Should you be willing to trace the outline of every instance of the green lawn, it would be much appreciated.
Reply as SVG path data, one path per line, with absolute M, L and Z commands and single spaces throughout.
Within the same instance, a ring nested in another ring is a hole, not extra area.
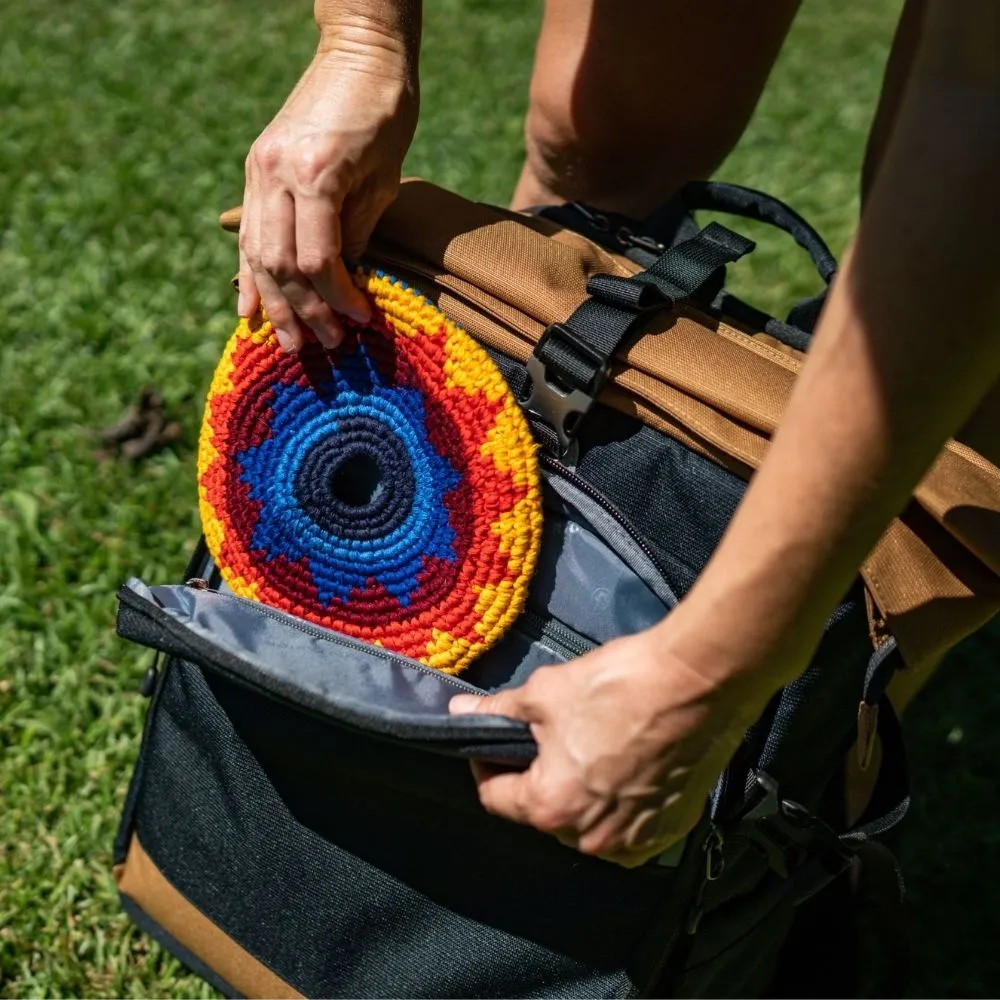
M 215 229 L 217 212 L 240 198 L 243 155 L 304 66 L 314 39 L 309 0 L 201 0 L 4 0 L 0 59 L 0 844 L 0 996 L 209 996 L 210 990 L 132 929 L 120 914 L 110 874 L 110 844 L 146 708 L 136 689 L 145 661 L 113 637 L 114 590 L 129 573 L 156 581 L 177 579 L 197 531 L 193 457 L 203 393 L 233 316 L 234 243 Z M 1000 635 L 996 629 L 961 648 L 909 718 L 917 787 L 905 858 L 917 948 L 915 995 L 992 996 L 1000 990 L 995 911 L 1000 855 L 992 813 L 1000 775 L 994 678 Z M 721 175 L 773 191 L 812 217 L 840 251 L 853 225 L 860 155 L 898 4 L 895 0 L 808 1 L 752 127 Z M 521 120 L 538 14 L 535 0 L 427 0 L 423 118 L 407 168 L 479 199 L 506 200 L 519 165 Z M 97 460 L 91 431 L 112 422 L 146 384 L 156 384 L 183 425 L 182 443 L 135 467 Z M 759 253 L 739 271 L 738 288 L 764 306 L 776 308 L 815 286 L 804 260 L 788 240 L 765 233 Z

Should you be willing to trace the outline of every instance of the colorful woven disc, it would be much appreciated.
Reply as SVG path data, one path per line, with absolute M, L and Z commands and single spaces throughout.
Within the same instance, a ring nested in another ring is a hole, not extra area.
M 536 451 L 525 417 L 486 351 L 415 291 L 381 272 L 359 273 L 357 281 L 375 302 L 375 317 L 366 329 L 353 328 L 335 352 L 310 343 L 295 356 L 281 352 L 264 317 L 242 321 L 225 349 L 210 389 L 199 449 L 199 505 L 209 550 L 233 592 L 454 673 L 496 642 L 521 611 L 540 545 L 541 513 Z

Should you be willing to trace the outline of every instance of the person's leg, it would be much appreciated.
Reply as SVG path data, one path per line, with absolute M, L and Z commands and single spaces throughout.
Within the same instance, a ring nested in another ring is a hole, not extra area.
M 868 137 L 862 173 L 862 204 L 866 201 L 891 134 L 917 49 L 926 5 L 925 0 L 906 0 L 905 4 L 894 38 L 884 77 L 878 105 Z
M 753 111 L 797 9 L 798 0 L 562 0 L 547 0 L 536 54 L 526 126 L 526 160 L 512 203 L 514 209 L 576 200 L 641 218 L 667 200 L 686 180 L 708 178 L 738 141 Z

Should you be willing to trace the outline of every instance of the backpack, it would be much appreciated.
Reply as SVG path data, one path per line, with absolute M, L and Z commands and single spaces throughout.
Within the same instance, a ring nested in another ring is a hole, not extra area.
M 753 250 L 752 242 L 715 222 L 699 230 L 690 213 L 707 209 L 763 220 L 791 233 L 829 284 L 837 265 L 819 235 L 790 208 L 761 193 L 720 183 L 696 183 L 644 223 L 570 204 L 522 214 L 471 202 L 425 182 L 409 181 L 381 220 L 364 262 L 415 289 L 485 347 L 522 404 L 538 442 L 544 516 L 541 547 L 524 610 L 499 642 L 457 677 L 226 592 L 202 538 L 181 584 L 151 586 L 132 578 L 119 590 L 118 633 L 158 654 L 141 685 L 151 704 L 115 847 L 115 874 L 124 908 L 136 923 L 227 996 L 591 997 L 757 995 L 804 988 L 787 967 L 826 919 L 846 920 L 850 905 L 815 913 L 824 900 L 878 896 L 883 913 L 897 914 L 902 885 L 889 848 L 908 802 L 905 754 L 890 695 L 894 676 L 922 678 L 944 652 L 1000 608 L 1000 441 L 1000 391 L 995 391 L 922 481 L 908 510 L 889 527 L 832 617 L 808 670 L 776 695 L 721 775 L 700 822 L 684 841 L 644 866 L 629 870 L 567 849 L 552 838 L 488 815 L 479 805 L 467 760 L 475 757 L 524 767 L 536 750 L 529 728 L 513 719 L 447 715 L 450 696 L 520 683 L 538 666 L 569 660 L 612 638 L 652 626 L 684 596 L 716 546 L 780 417 L 823 301 L 819 295 L 779 322 L 725 291 L 725 267 Z M 859 967 L 854 982 L 880 996 L 902 991 L 904 948 L 893 920 L 868 921 L 885 936 L 889 968 Z M 845 769 L 868 781 L 863 803 L 849 815 L 844 804 Z M 845 933 L 825 936 L 826 950 L 844 948 Z

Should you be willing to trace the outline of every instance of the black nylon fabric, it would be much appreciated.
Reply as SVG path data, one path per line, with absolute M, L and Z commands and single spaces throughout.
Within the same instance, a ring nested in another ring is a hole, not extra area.
M 536 832 L 492 818 L 479 807 L 466 763 L 430 754 L 416 754 L 312 720 L 177 660 L 166 678 L 146 753 L 144 781 L 135 812 L 136 831 L 145 849 L 172 884 L 252 954 L 302 992 L 312 996 L 619 996 L 629 992 L 641 944 L 669 897 L 674 872 L 659 867 L 632 872 L 583 857 Z
M 717 545 L 747 487 L 743 480 L 653 429 L 609 407 L 599 406 L 591 415 L 581 437 L 581 450 L 577 466 L 578 473 L 606 496 L 642 530 L 656 550 L 672 588 L 680 596 L 687 592 Z
M 739 833 L 724 840 L 722 876 L 704 884 L 696 934 L 681 933 L 692 912 L 687 884 L 696 870 L 690 856 L 678 871 L 654 866 L 630 873 L 583 857 L 528 829 L 494 820 L 478 806 L 465 761 L 417 751 L 330 725 L 175 659 L 161 681 L 118 843 L 120 855 L 133 831 L 170 881 L 251 953 L 308 996 L 624 996 L 662 959 L 669 959 L 654 996 L 764 995 L 794 915 L 788 886 Z M 671 590 L 683 597 L 712 554 L 747 487 L 743 481 L 671 439 L 610 408 L 596 405 L 581 430 L 576 473 L 639 528 Z M 778 779 L 784 795 L 799 800 L 838 828 L 839 766 L 855 732 L 854 712 L 863 690 L 870 649 L 861 592 L 856 586 L 832 616 L 822 643 L 806 674 L 779 693 L 745 740 L 715 796 L 713 819 L 737 814 L 761 769 Z M 619 345 L 647 292 L 598 281 L 592 307 L 602 351 Z M 811 254 L 826 278 L 835 266 L 799 220 L 752 191 L 739 196 L 730 208 L 783 225 Z M 570 384 L 593 384 L 594 354 L 555 336 L 538 352 L 557 377 Z M 702 270 L 674 276 L 688 284 L 708 269 L 716 302 L 735 302 L 713 286 L 722 276 L 699 251 L 680 266 Z M 626 220 L 595 217 L 595 224 L 620 243 L 633 240 Z M 675 204 L 665 224 L 674 245 L 691 224 Z M 524 368 L 491 351 L 515 391 L 524 385 Z M 805 331 L 778 324 L 770 330 L 795 347 L 808 345 Z M 659 294 L 670 297 L 670 275 L 660 275 Z M 649 256 L 638 238 L 633 251 Z

